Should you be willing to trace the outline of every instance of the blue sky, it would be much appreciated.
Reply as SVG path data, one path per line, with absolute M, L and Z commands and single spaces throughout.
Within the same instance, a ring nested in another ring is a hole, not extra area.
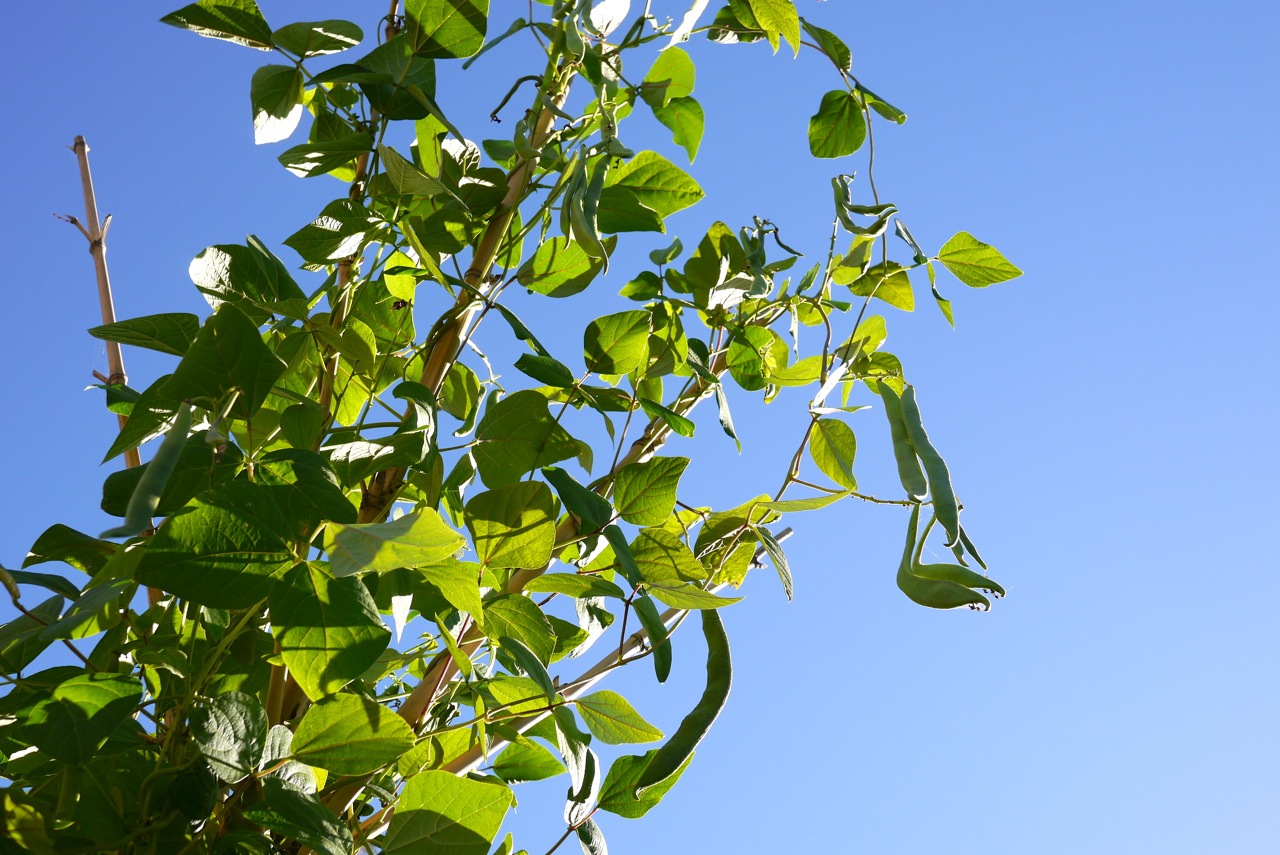
M 845 37 L 862 81 L 910 114 L 904 127 L 880 127 L 877 182 L 929 251 L 963 229 L 999 247 L 1027 275 L 981 292 L 941 280 L 957 311 L 953 333 L 921 292 L 913 316 L 888 311 L 891 335 L 966 504 L 966 523 L 1009 595 L 988 615 L 913 607 L 892 585 L 905 517 L 899 510 L 847 504 L 796 517 L 788 547 L 797 597 L 788 605 L 768 570 L 749 579 L 746 601 L 725 613 L 738 669 L 731 705 L 670 798 L 639 823 L 607 816 L 601 821 L 614 853 L 717 851 L 950 852 L 1265 852 L 1280 838 L 1276 672 L 1278 579 L 1265 555 L 1276 509 L 1276 287 L 1269 249 L 1274 242 L 1280 8 L 1263 2 L 1015 4 L 797 2 L 802 14 Z M 98 463 L 114 432 L 97 396 L 80 391 L 106 363 L 101 344 L 83 332 L 99 322 L 84 239 L 49 214 L 83 212 L 70 140 L 88 137 L 102 211 L 114 214 L 109 254 L 119 316 L 206 309 L 185 275 L 188 261 L 205 246 L 256 233 L 274 247 L 341 191 L 330 179 L 297 180 L 274 161 L 282 146 L 253 147 L 247 80 L 264 56 L 155 24 L 168 4 L 75 4 L 52 20 L 46 6 L 14 5 L 0 36 L 9 94 L 1 220 L 7 272 L 0 349 L 7 376 L 0 459 L 9 480 L 0 561 L 15 567 L 35 537 L 54 521 L 101 531 Z M 816 256 L 830 227 L 829 176 L 865 166 L 862 153 L 840 163 L 808 161 L 803 130 L 823 91 L 837 84 L 813 58 L 771 57 L 764 47 L 722 48 L 692 42 L 709 129 L 693 173 L 709 198 L 670 223 L 691 244 L 715 218 L 737 225 L 760 213 L 781 225 L 785 240 Z M 765 407 L 741 394 L 732 401 L 746 449 L 740 458 L 704 412 L 687 484 L 707 502 L 736 503 L 779 482 L 804 408 L 797 394 Z M 701 653 L 692 639 L 678 649 L 674 680 L 658 692 L 648 671 L 610 683 L 668 732 L 697 697 Z M 518 69 L 481 61 L 472 88 L 442 88 L 441 103 L 460 126 L 476 130 Z M 543 851 L 559 836 L 562 783 L 523 791 L 515 827 L 531 851 Z M 859 441 L 859 482 L 880 494 L 895 488 L 880 415 L 851 416 Z M 372 33 L 378 3 L 261 3 L 270 21 L 350 16 Z M 168 369 L 162 356 L 125 352 L 135 386 Z M 594 314 L 621 310 L 622 271 L 599 288 Z M 496 27 L 525 10 L 524 2 L 493 0 Z

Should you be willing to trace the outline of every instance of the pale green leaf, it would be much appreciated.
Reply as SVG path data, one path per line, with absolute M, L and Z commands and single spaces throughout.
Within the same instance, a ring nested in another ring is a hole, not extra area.
M 399 568 L 437 564 L 453 556 L 466 545 L 463 536 L 448 526 L 436 511 L 426 508 L 387 523 L 350 525 L 330 524 L 327 529 L 325 546 L 333 574 L 339 577 L 365 572 L 381 572 Z
M 643 718 L 623 696 L 605 689 L 579 698 L 576 703 L 577 709 L 591 733 L 603 742 L 614 745 L 651 742 L 663 739 L 663 733 Z
M 291 747 L 292 756 L 298 761 L 342 775 L 368 774 L 393 763 L 414 746 L 415 734 L 401 717 L 386 707 L 372 700 L 351 694 L 340 694 L 320 701 L 309 708 L 298 725 Z
M 979 241 L 967 232 L 960 232 L 951 238 L 938 253 L 938 260 L 963 283 L 972 287 L 984 287 L 1018 277 L 1023 272 L 1011 263 L 995 248 Z
M 542 568 L 550 560 L 555 538 L 555 506 L 551 491 L 542 482 L 524 481 L 502 486 L 476 495 L 466 503 L 464 511 L 467 526 L 474 539 L 477 559 L 483 566 L 500 568 Z
M 655 457 L 645 462 L 629 464 L 620 470 L 615 482 L 614 504 L 624 521 L 643 526 L 662 525 L 673 511 L 680 479 L 689 462 L 687 457 Z

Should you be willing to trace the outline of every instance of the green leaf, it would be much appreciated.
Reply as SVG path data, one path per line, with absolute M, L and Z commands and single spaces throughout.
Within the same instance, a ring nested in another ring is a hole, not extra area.
M 381 850 L 384 855 L 419 855 L 424 852 L 447 852 L 451 855 L 487 855 L 492 841 L 496 836 L 512 800 L 511 790 L 505 786 L 463 778 L 444 771 L 425 771 L 411 778 L 404 787 Z
M 747 0 L 760 28 L 764 30 L 771 46 L 776 54 L 779 46 L 779 34 L 788 41 L 797 57 L 801 46 L 799 17 L 792 0 Z
M 30 608 L 31 615 L 21 615 L 0 625 L 0 666 L 7 675 L 22 671 L 54 642 L 43 631 L 61 615 L 64 602 L 63 597 L 55 595 Z
M 829 31 L 811 24 L 801 18 L 801 24 L 806 33 L 808 33 L 822 52 L 829 57 L 838 70 L 845 72 L 850 71 L 852 66 L 850 50 L 841 39 Z
M 236 446 L 227 444 L 220 457 L 206 440 L 207 432 L 198 432 L 183 447 L 174 469 L 165 484 L 154 513 L 159 516 L 166 516 L 177 511 L 199 494 L 230 481 L 243 468 L 243 456 Z M 151 464 L 147 462 L 140 467 L 113 472 L 104 480 L 101 507 L 104 512 L 116 516 L 125 516 L 128 503 L 138 483 Z
M 193 32 L 204 37 L 229 41 L 249 47 L 267 51 L 272 49 L 270 28 L 253 0 L 202 0 L 162 17 L 160 22 Z
M 699 102 L 691 97 L 674 98 L 665 105 L 651 107 L 656 118 L 671 131 L 674 144 L 684 147 L 691 164 L 695 161 L 705 129 L 705 113 Z
M 484 603 L 485 635 L 497 642 L 506 637 L 515 638 L 526 647 L 544 664 L 549 663 L 555 647 L 555 635 L 546 617 L 530 599 L 519 594 L 506 594 Z
M 309 264 L 322 264 L 356 255 L 364 245 L 366 240 L 379 224 L 366 208 L 348 199 L 340 199 L 328 204 L 314 221 L 287 238 L 284 243 L 292 248 Z
M 599 374 L 626 374 L 642 366 L 648 358 L 649 313 L 640 309 L 600 317 L 590 323 L 584 332 L 584 357 L 588 369 Z
M 647 584 L 647 590 L 652 596 L 672 608 L 698 610 L 713 610 L 739 602 L 742 597 L 721 597 L 688 582 L 678 584 Z
M 687 457 L 655 457 L 646 462 L 629 464 L 619 471 L 615 484 L 615 504 L 624 521 L 643 526 L 661 525 L 668 519 L 673 511 L 680 479 L 689 462 Z
M 613 597 L 619 599 L 626 599 L 626 593 L 614 583 L 595 575 L 583 575 L 568 573 L 547 573 L 537 577 L 525 585 L 524 590 L 531 593 L 557 593 L 577 599 L 595 597 Z
M 678 167 L 654 151 L 642 151 L 618 169 L 611 170 L 608 181 L 610 187 L 623 187 L 634 193 L 641 203 L 665 218 L 698 202 L 705 194 L 694 179 Z
M 314 701 L 335 693 L 368 669 L 389 645 L 391 634 L 379 618 L 374 601 L 361 581 L 355 577 L 334 578 L 321 565 L 303 562 L 296 567 L 271 591 L 270 600 L 273 636 L 280 647 L 283 661 L 308 697 Z
M 662 217 L 659 213 L 644 205 L 633 191 L 625 187 L 604 187 L 597 206 L 598 228 L 602 234 L 612 234 L 622 232 L 654 232 L 665 233 L 665 225 Z M 605 247 L 612 252 L 612 244 L 605 243 Z
M 13 582 L 22 585 L 37 586 L 61 595 L 73 601 L 81 597 L 81 590 L 64 577 L 52 574 L 18 570 L 5 571 Z
M 316 798 L 293 787 L 281 778 L 270 776 L 262 780 L 263 799 L 244 809 L 243 815 L 246 820 L 286 838 L 294 840 L 321 855 L 350 855 L 354 847 L 350 832 L 344 823 Z
M 407 33 L 417 56 L 446 59 L 468 57 L 477 53 L 483 45 L 486 34 L 489 0 L 406 0 L 405 7 Z
M 196 708 L 191 715 L 190 724 L 191 735 L 213 772 L 224 782 L 235 783 L 257 770 L 267 738 L 268 724 L 266 712 L 257 698 L 238 692 L 229 692 L 213 698 Z
M 373 700 L 350 694 L 340 694 L 322 700 L 310 707 L 299 723 L 291 745 L 292 757 L 300 762 L 325 769 L 340 775 L 360 775 L 374 772 L 393 763 L 414 746 L 415 735 L 403 718 Z
M 515 363 L 515 367 L 528 376 L 542 383 L 559 388 L 569 388 L 575 385 L 576 379 L 569 368 L 554 358 L 525 353 L 521 355 Z
M 628 819 L 638 819 L 658 804 L 686 770 L 694 755 L 690 753 L 676 771 L 659 783 L 648 787 L 638 798 L 635 794 L 636 785 L 659 749 L 654 749 L 641 756 L 623 755 L 614 761 L 603 783 L 599 799 L 600 808 Z
M 197 316 L 187 313 L 169 313 L 145 316 L 91 328 L 87 332 L 96 338 L 149 349 L 182 357 L 196 337 L 200 324 Z
M 501 752 L 493 764 L 493 772 L 509 784 L 513 784 L 545 779 L 561 774 L 565 771 L 563 764 L 552 753 L 542 746 L 527 739 L 522 741 L 512 743 Z
M 641 97 L 651 106 L 665 106 L 672 99 L 689 96 L 694 90 L 696 71 L 693 61 L 684 49 L 677 47 L 672 47 L 660 53 L 643 80 L 640 91 Z
M 651 742 L 663 739 L 663 733 L 644 719 L 625 698 L 614 692 L 605 690 L 579 698 L 576 703 L 577 709 L 591 733 L 603 742 L 614 745 Z
M 272 253 L 255 236 L 249 236 L 245 245 L 217 245 L 206 248 L 189 265 L 189 277 L 215 310 L 225 303 L 233 303 L 258 325 L 265 322 L 273 312 L 304 319 L 308 313 L 306 297 L 281 260 Z
M 383 572 L 400 568 L 439 563 L 453 556 L 466 545 L 463 536 L 449 527 L 435 510 L 425 508 L 388 523 L 349 525 L 329 524 L 325 546 L 334 576 L 342 577 L 364 572 Z
M 445 184 L 425 173 L 390 147 L 380 145 L 378 148 L 379 156 L 394 187 L 403 195 L 425 198 L 432 198 L 442 195 L 457 199 Z
M 22 730 L 29 742 L 60 763 L 79 766 L 92 758 L 102 744 L 134 711 L 142 696 L 142 685 L 132 676 L 98 673 L 81 673 L 59 683 L 47 696 L 36 702 L 26 714 Z
M 296 128 L 303 111 L 305 75 L 301 69 L 295 66 L 269 64 L 257 69 L 252 78 L 250 95 L 256 144 L 280 142 L 290 136 Z
M 449 561 L 443 563 L 419 568 L 418 572 L 425 581 L 438 590 L 447 602 L 454 607 L 473 616 L 478 622 L 483 623 L 482 607 L 478 582 L 481 572 L 481 565 L 471 562 Z
M 165 521 L 151 540 L 137 568 L 137 579 L 143 584 L 166 591 L 208 607 L 232 609 L 248 608 L 266 597 L 274 581 L 293 564 L 293 558 L 281 533 L 295 531 L 295 524 L 282 513 L 281 504 L 291 487 L 273 487 L 241 481 L 234 481 L 201 496 Z
M 836 483 L 847 490 L 857 490 L 857 483 L 853 471 L 854 459 L 856 451 L 856 438 L 851 428 L 839 419 L 824 418 L 817 421 L 811 434 L 809 448 L 812 458 L 819 469 Z
M 248 420 L 256 413 L 266 399 L 276 381 L 284 374 L 287 366 L 267 347 L 253 322 L 233 305 L 223 305 L 206 322 L 163 389 L 163 394 L 175 400 L 205 398 L 218 403 L 235 389 L 239 394 L 230 412 L 236 418 Z
M 522 390 L 488 406 L 476 432 L 477 443 L 472 450 L 481 478 L 488 487 L 496 487 L 511 483 L 534 469 L 574 457 L 579 451 L 573 439 L 550 414 L 546 398 L 535 390 Z
M 584 487 L 562 470 L 555 467 L 547 467 L 542 470 L 545 478 L 555 489 L 565 507 L 582 521 L 579 534 L 585 534 L 603 529 L 611 520 L 613 512 L 609 502 L 596 493 Z
M 271 34 L 271 41 L 277 47 L 303 59 L 342 52 L 359 44 L 365 38 L 362 31 L 356 24 L 345 20 L 329 19 L 321 21 L 292 23 L 276 30 Z
M 640 575 L 647 582 L 661 585 L 682 586 L 685 582 L 705 579 L 707 572 L 676 532 L 658 528 L 642 529 L 630 546 L 631 553 Z
M 866 124 L 862 106 L 857 97 L 846 90 L 831 90 L 823 96 L 818 112 L 810 119 L 808 133 L 809 145 L 812 156 L 820 158 L 837 158 L 849 155 L 860 148 L 866 136 Z
M 790 602 L 793 598 L 793 577 L 787 560 L 779 542 L 769 530 L 761 526 L 753 529 L 764 546 L 768 555 L 773 562 L 783 586 L 785 596 Z
M 478 494 L 467 502 L 464 510 L 467 526 L 473 536 L 478 561 L 485 566 L 534 569 L 544 567 L 550 560 L 555 540 L 555 507 L 551 491 L 542 482 L 524 481 L 510 484 Z
M 806 498 L 785 500 L 761 503 L 761 506 L 783 513 L 795 512 L 820 509 L 849 496 L 849 492 L 839 492 L 841 493 L 827 494 Z
M 360 440 L 323 447 L 322 451 L 342 485 L 353 487 L 376 472 L 399 466 L 412 466 L 423 461 L 430 449 L 428 432 L 421 430 L 393 434 L 383 439 L 371 441 Z
M 517 274 L 520 284 L 537 293 L 553 297 L 567 297 L 581 292 L 600 274 L 604 266 L 603 258 L 597 259 L 589 257 L 578 243 L 566 237 L 556 237 L 543 242 L 532 257 L 521 266 Z M 606 241 L 606 249 L 612 250 L 612 246 Z
M 873 92 L 858 83 L 854 87 L 863 97 L 864 101 L 877 113 L 883 117 L 900 125 L 904 124 L 907 119 L 906 113 L 885 101 Z
M 663 405 L 645 398 L 638 398 L 639 403 L 644 412 L 652 419 L 656 419 L 661 421 L 674 432 L 685 437 L 693 437 L 695 432 L 695 423 L 691 420 L 676 413 Z
M 914 311 L 914 297 L 908 273 L 899 263 L 888 261 L 871 266 L 864 275 L 854 281 L 849 286 L 853 294 L 864 297 L 872 296 L 905 311 Z
M 294 175 L 305 178 L 323 175 L 347 166 L 362 154 L 366 154 L 370 149 L 372 141 L 367 133 L 354 133 L 323 141 L 310 141 L 288 149 L 278 157 L 279 162 Z
M 748 326 L 733 335 L 725 362 L 734 381 L 746 391 L 756 391 L 764 388 L 768 382 L 768 378 L 781 363 L 784 367 L 787 359 L 787 345 L 779 335 L 766 328 L 758 326 Z
M 22 564 L 22 568 L 54 561 L 63 562 L 90 576 L 95 576 L 120 549 L 118 545 L 83 533 L 62 524 L 55 524 L 40 535 L 30 549 Z
M 951 238 L 940 250 L 937 257 L 946 268 L 962 282 L 971 287 L 984 287 L 1018 277 L 1023 272 L 1011 263 L 995 248 L 979 241 L 967 232 L 960 232 Z

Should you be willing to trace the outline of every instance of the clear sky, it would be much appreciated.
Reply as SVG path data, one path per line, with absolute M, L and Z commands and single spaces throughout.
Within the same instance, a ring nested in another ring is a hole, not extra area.
M 1280 839 L 1280 692 L 1276 679 L 1280 577 L 1265 555 L 1277 510 L 1276 396 L 1275 271 L 1280 6 L 1267 2 L 883 3 L 797 0 L 802 14 L 845 37 L 862 81 L 910 114 L 904 127 L 881 127 L 877 180 L 929 251 L 961 229 L 997 246 L 1027 275 L 981 292 L 941 280 L 957 311 L 953 333 L 922 292 L 915 315 L 890 314 L 890 350 L 901 356 L 966 504 L 966 523 L 1009 596 L 988 614 L 926 611 L 909 603 L 892 584 L 905 515 L 850 502 L 792 519 L 796 601 L 787 605 L 770 571 L 750 578 L 745 602 L 725 612 L 738 670 L 730 707 L 671 796 L 644 820 L 601 819 L 614 855 L 660 851 L 957 853 L 1272 852 Z M 6 270 L 0 344 L 5 386 L 0 455 L 6 478 L 0 562 L 16 567 L 37 534 L 56 521 L 96 533 L 107 525 L 96 504 L 114 422 L 84 388 L 106 364 L 102 346 L 83 331 L 99 322 L 90 261 L 80 234 L 49 214 L 83 212 L 71 139 L 89 138 L 102 211 L 115 214 L 109 250 L 119 316 L 206 309 L 185 275 L 188 260 L 207 245 L 256 233 L 275 246 L 342 191 L 330 178 L 295 179 L 274 161 L 282 146 L 253 147 L 247 81 L 264 56 L 156 24 L 169 3 L 9 4 L 0 40 L 7 96 L 0 219 Z M 814 256 L 822 251 L 830 219 L 828 177 L 866 162 L 807 162 L 804 125 L 832 81 L 813 58 L 770 57 L 766 47 L 725 48 L 692 42 L 709 129 L 693 173 L 709 198 L 671 223 L 692 242 L 716 218 L 738 225 L 758 213 L 780 224 L 785 240 Z M 709 502 L 735 503 L 777 485 L 794 440 L 801 396 L 784 396 L 767 409 L 741 395 L 733 400 L 746 451 L 740 459 L 706 412 L 687 483 Z M 648 670 L 613 684 L 668 732 L 697 697 L 701 653 L 692 639 L 677 648 L 674 679 L 658 692 Z M 474 89 L 441 89 L 442 105 L 462 128 L 477 128 L 519 69 L 481 61 Z M 520 844 L 541 852 L 559 836 L 563 780 L 518 791 Z M 855 415 L 862 485 L 887 494 L 895 488 L 879 414 Z M 269 21 L 350 16 L 371 32 L 386 2 L 262 2 Z M 169 365 L 162 356 L 126 351 L 133 384 L 143 386 Z M 600 286 L 595 314 L 618 310 L 622 272 Z M 525 2 L 493 0 L 495 29 L 525 10 Z M 679 3 L 655 2 L 657 12 L 680 14 Z

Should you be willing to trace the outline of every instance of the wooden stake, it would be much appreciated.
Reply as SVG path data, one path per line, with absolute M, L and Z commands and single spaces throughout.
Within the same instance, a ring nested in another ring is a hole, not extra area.
M 89 250 L 94 262 L 102 318 L 105 325 L 115 323 L 116 319 L 106 255 L 106 235 L 110 225 L 110 214 L 104 222 L 100 221 L 88 157 L 89 147 L 84 137 L 77 135 L 71 148 L 78 160 L 87 222 L 83 224 L 73 216 L 61 217 L 76 226 L 89 242 Z M 109 374 L 103 381 L 105 385 L 128 384 L 120 344 L 109 340 L 106 345 Z M 124 453 L 126 468 L 135 468 L 141 465 L 139 450 L 133 447 Z M 150 605 L 155 605 L 162 596 L 162 592 L 154 588 L 147 588 Z M 127 416 L 117 414 L 118 425 L 122 430 L 127 423 Z

